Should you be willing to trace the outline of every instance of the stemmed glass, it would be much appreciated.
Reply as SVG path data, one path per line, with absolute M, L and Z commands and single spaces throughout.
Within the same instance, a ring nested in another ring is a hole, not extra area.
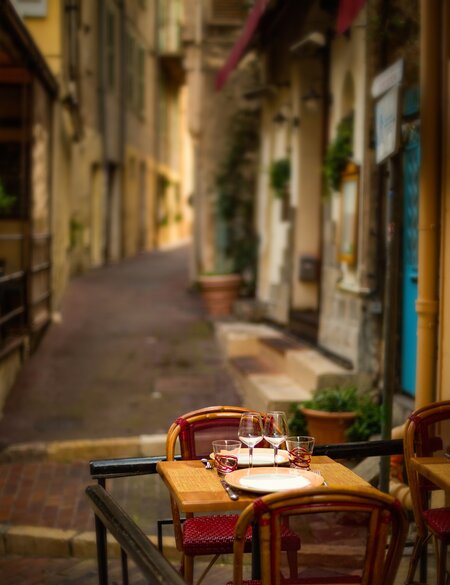
M 288 425 L 286 415 L 283 411 L 270 411 L 266 414 L 263 432 L 264 439 L 268 441 L 273 446 L 274 452 L 274 466 L 278 467 L 277 456 L 279 447 L 286 439 L 288 435 Z
M 263 437 L 262 418 L 258 412 L 248 412 L 242 414 L 239 425 L 238 436 L 240 441 L 248 446 L 249 452 L 249 468 L 253 468 L 253 450 L 255 445 L 262 441 Z

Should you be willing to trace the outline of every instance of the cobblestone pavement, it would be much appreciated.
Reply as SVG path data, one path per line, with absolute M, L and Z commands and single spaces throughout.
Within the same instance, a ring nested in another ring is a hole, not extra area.
M 0 448 L 12 443 L 125 436 L 166 432 L 174 417 L 193 408 L 222 403 L 239 403 L 234 386 L 225 369 L 215 341 L 211 325 L 205 316 L 198 297 L 188 290 L 189 247 L 144 254 L 117 264 L 97 269 L 72 281 L 65 296 L 61 312 L 61 323 L 53 324 L 37 350 L 22 370 L 5 406 L 4 415 L 0 422 Z

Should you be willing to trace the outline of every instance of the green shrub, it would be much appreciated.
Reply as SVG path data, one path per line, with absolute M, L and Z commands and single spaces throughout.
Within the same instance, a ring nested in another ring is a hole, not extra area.
M 270 185 L 274 193 L 274 196 L 278 198 L 282 198 L 286 196 L 291 174 L 291 168 L 290 161 L 287 157 L 282 159 L 279 159 L 272 162 L 270 168 Z
M 298 408 L 304 408 L 326 412 L 356 412 L 356 419 L 346 432 L 348 439 L 353 442 L 368 440 L 371 436 L 380 432 L 381 428 L 381 407 L 370 395 L 360 393 L 355 385 L 341 386 L 337 385 L 316 390 L 311 399 L 292 405 L 290 409 L 291 415 L 289 421 L 290 433 L 295 434 L 307 434 L 307 427 L 305 418 Z

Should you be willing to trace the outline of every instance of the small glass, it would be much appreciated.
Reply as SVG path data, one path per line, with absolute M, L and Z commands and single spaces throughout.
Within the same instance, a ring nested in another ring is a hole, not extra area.
M 212 442 L 215 468 L 219 474 L 226 474 L 236 470 L 238 467 L 238 457 L 241 446 L 241 442 L 237 440 L 217 440 Z
M 259 412 L 247 412 L 242 414 L 238 431 L 238 435 L 241 442 L 248 446 L 249 454 L 249 468 L 253 468 L 253 450 L 256 445 L 263 440 L 262 418 Z
M 277 467 L 278 463 L 277 456 L 280 445 L 285 442 L 288 432 L 288 425 L 286 415 L 283 411 L 269 411 L 266 415 L 264 424 L 263 435 L 265 440 L 273 446 L 274 454 L 274 466 Z
M 315 442 L 315 438 L 311 436 L 289 436 L 286 440 L 286 444 L 289 456 L 290 467 L 305 470 L 310 470 L 310 464 Z

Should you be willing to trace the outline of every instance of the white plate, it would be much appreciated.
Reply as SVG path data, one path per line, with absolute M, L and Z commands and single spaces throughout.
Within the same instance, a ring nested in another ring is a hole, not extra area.
M 273 465 L 274 461 L 273 448 L 255 448 L 253 452 L 253 466 L 267 466 Z M 248 467 L 249 463 L 249 450 L 246 448 L 241 448 L 238 457 L 238 465 L 241 467 Z M 277 463 L 280 465 L 288 464 L 289 460 L 288 451 L 280 449 L 277 455 Z M 214 455 L 212 452 L 209 457 L 214 460 Z
M 225 475 L 225 479 L 229 485 L 237 489 L 260 493 L 265 493 L 283 491 L 297 489 L 317 487 L 323 484 L 323 477 L 310 471 L 299 470 L 288 468 L 279 468 L 275 471 L 274 468 L 260 468 L 256 469 L 244 469 L 235 471 Z

